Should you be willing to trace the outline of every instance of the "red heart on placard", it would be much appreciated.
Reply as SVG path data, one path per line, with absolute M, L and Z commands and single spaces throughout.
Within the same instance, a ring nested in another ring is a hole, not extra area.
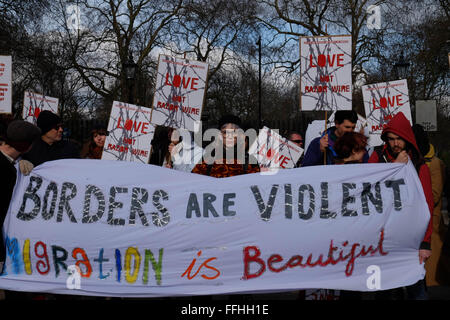
M 131 130 L 133 125 L 133 121 L 129 119 L 128 121 L 127 119 L 124 125 L 124 129 L 128 131 L 130 131 Z

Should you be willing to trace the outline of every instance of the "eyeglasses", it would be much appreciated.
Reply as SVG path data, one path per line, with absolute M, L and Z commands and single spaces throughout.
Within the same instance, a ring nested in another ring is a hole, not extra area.
M 52 129 L 59 130 L 59 128 L 63 128 L 63 124 L 58 124 L 54 126 L 53 125 Z
M 237 132 L 233 129 L 223 129 L 225 130 L 221 130 L 221 134 L 225 136 L 233 137 L 237 135 Z
M 295 143 L 299 143 L 299 144 L 304 142 L 302 141 L 304 140 L 290 140 Z

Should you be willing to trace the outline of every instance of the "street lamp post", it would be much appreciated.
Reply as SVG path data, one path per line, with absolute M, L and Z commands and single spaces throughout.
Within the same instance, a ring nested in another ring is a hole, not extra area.
M 403 51 L 401 53 L 399 59 L 394 65 L 394 73 L 398 80 L 403 79 L 407 79 L 408 71 L 410 64 L 409 62 L 405 60 Z
M 259 78 L 258 85 L 258 128 L 259 130 L 262 126 L 262 112 L 261 108 L 262 100 L 262 92 L 261 73 L 261 36 L 260 36 L 256 44 L 258 45 L 259 61 L 259 70 L 258 74 Z
M 130 51 L 128 59 L 123 65 L 123 70 L 125 74 L 126 80 L 128 84 L 128 95 L 129 93 L 128 99 L 128 103 L 129 103 L 133 104 L 134 102 L 132 88 L 133 90 L 133 83 L 134 83 L 138 65 L 133 61 L 132 53 Z

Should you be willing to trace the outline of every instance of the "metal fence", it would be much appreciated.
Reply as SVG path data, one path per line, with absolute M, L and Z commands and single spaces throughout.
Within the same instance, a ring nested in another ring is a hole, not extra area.
M 321 118 L 321 114 L 313 113 L 300 113 L 288 120 L 272 119 L 267 119 L 263 121 L 262 126 L 266 126 L 272 129 L 278 129 L 280 134 L 285 137 L 291 131 L 296 131 L 304 136 L 306 130 L 309 123 L 313 120 Z M 87 120 L 83 118 L 78 120 L 70 120 L 65 123 L 65 137 L 79 142 L 81 145 L 89 139 L 91 130 L 98 126 L 101 126 L 107 129 L 107 122 L 103 120 L 91 119 Z M 203 126 L 204 130 L 211 127 L 215 127 L 214 125 L 206 121 Z M 256 123 L 247 123 L 253 128 L 258 129 L 258 124 Z
M 85 120 L 84 118 L 79 120 L 72 120 L 65 122 L 65 131 L 64 133 L 66 137 L 77 141 L 82 144 L 88 140 L 90 136 L 90 132 L 95 128 L 99 126 L 107 128 L 107 122 L 101 120 L 93 119 Z

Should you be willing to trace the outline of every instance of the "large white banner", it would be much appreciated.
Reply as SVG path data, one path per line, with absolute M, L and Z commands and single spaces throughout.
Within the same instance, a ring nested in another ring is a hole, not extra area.
M 208 68 L 208 64 L 203 62 L 180 59 L 165 55 L 159 55 L 158 70 L 152 112 L 152 123 L 156 125 L 160 125 L 168 127 L 186 129 L 192 131 L 197 131 L 201 121 L 201 116 L 205 92 L 206 92 Z
M 108 134 L 105 141 L 101 160 L 135 161 L 133 162 L 148 163 L 150 157 L 151 147 L 151 142 L 154 135 L 155 127 L 150 123 L 151 113 L 151 109 L 121 102 L 114 101 L 113 104 L 108 125 Z
M 29 91 L 25 91 L 24 94 L 23 110 L 22 115 L 23 120 L 27 121 L 36 125 L 37 123 L 37 118 L 41 111 L 47 110 L 52 112 L 58 115 L 58 98 L 49 97 Z
M 383 129 L 387 124 L 398 112 L 402 112 L 412 125 L 412 119 L 410 106 L 408 89 L 406 80 L 400 80 L 383 83 L 371 84 L 362 86 L 362 90 L 365 110 L 369 133 L 371 140 L 378 142 L 376 144 L 372 143 L 373 146 L 382 144 L 381 135 Z
M 12 113 L 12 56 L 0 56 L 0 113 Z
M 352 46 L 351 35 L 345 35 L 341 36 L 311 37 L 300 37 L 300 52 L 301 74 L 300 87 L 301 93 L 300 102 L 301 110 L 306 111 L 335 110 L 352 110 L 352 63 L 351 50 Z
M 250 174 L 220 179 L 132 162 L 73 159 L 47 162 L 35 168 L 29 176 L 19 176 L 4 226 L 7 250 L 5 268 L 0 279 L 0 289 L 105 296 L 146 297 L 277 291 L 320 288 L 368 291 L 410 285 L 424 277 L 424 266 L 419 264 L 418 250 L 430 217 L 419 179 L 412 164 L 364 164 L 325 166 L 281 170 L 275 175 Z

